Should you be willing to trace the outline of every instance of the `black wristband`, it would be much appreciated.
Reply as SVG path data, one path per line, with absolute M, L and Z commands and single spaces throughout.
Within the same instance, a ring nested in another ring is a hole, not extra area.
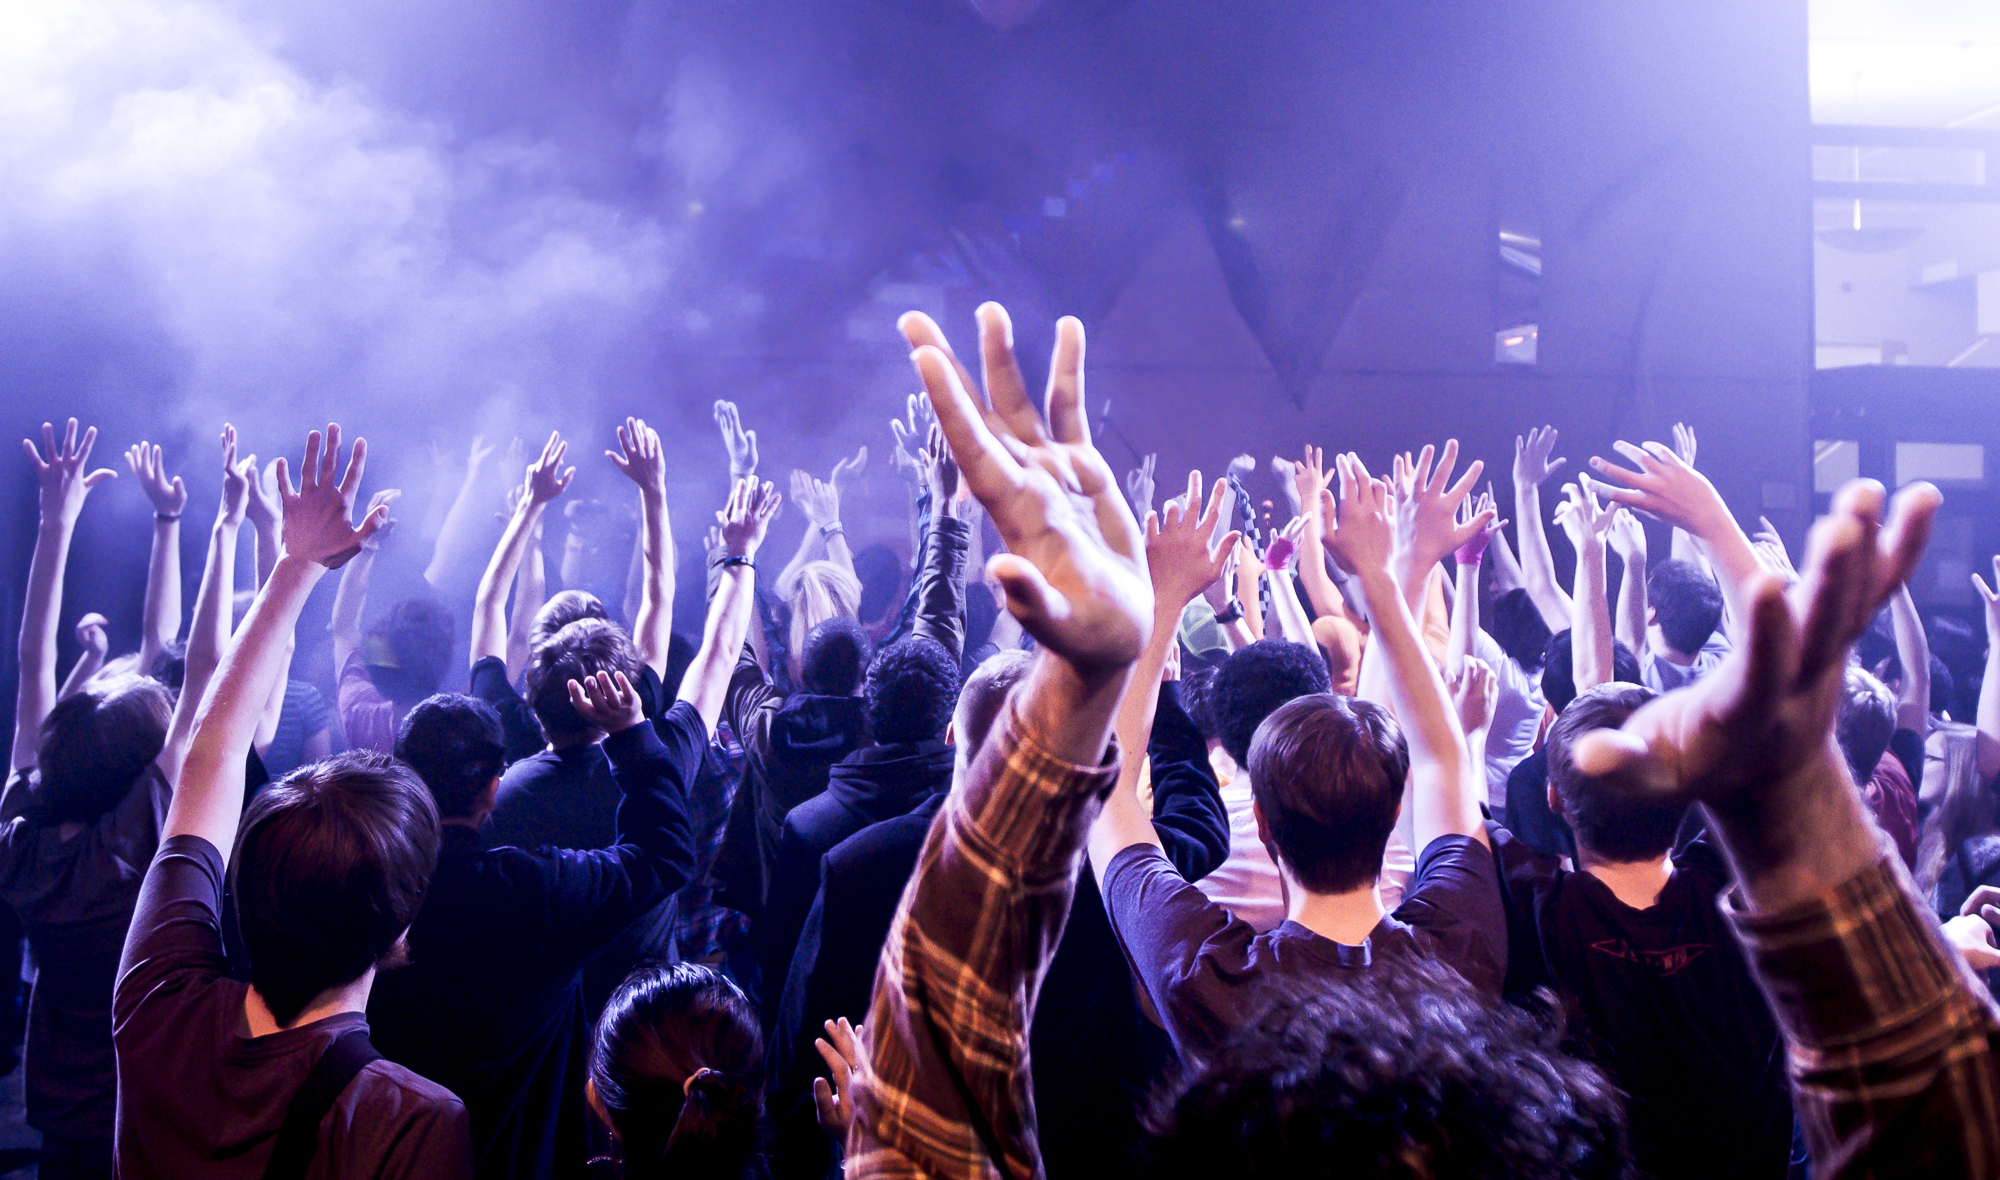
M 723 558 L 720 563 L 721 567 L 740 566 L 755 570 L 756 566 L 754 559 L 746 555 L 730 555 Z
M 1245 611 L 1241 602 L 1232 599 L 1224 610 L 1215 612 L 1215 621 L 1220 625 L 1227 625 L 1238 621 L 1244 618 Z
M 173 522 L 181 519 L 181 513 L 177 513 L 169 514 L 156 512 L 156 522 Z

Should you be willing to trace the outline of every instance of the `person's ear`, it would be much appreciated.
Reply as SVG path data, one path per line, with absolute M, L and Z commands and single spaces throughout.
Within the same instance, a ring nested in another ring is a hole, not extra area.
M 1658 625 L 1657 612 L 1656 608 L 1650 606 L 1647 608 L 1646 623 L 1649 627 Z
M 594 1079 L 586 1077 L 585 1094 L 587 1106 L 610 1132 L 613 1139 L 618 1139 L 618 1134 L 601 1100 L 594 1083 Z
M 956 721 L 954 717 L 948 724 L 942 740 L 948 745 L 953 746 L 957 746 L 956 727 Z
M 489 813 L 496 808 L 497 801 L 497 792 L 500 781 L 500 776 L 495 774 L 475 801 L 475 808 L 478 813 Z
M 1548 784 L 1545 788 L 1547 801 L 1551 814 L 1560 818 L 1565 818 L 1559 793 L 1553 784 Z

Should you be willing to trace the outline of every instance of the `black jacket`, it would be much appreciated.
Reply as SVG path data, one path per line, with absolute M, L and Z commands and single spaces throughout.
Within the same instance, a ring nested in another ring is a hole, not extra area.
M 602 743 L 624 797 L 616 812 L 616 845 L 598 852 L 485 846 L 478 832 L 457 825 L 444 828 L 438 865 L 423 907 L 409 934 L 411 965 L 379 975 L 367 1011 L 373 1043 L 386 1057 L 448 1087 L 463 1100 L 471 1119 L 476 1174 L 480 1177 L 581 1176 L 588 1156 L 583 1094 L 589 1027 L 580 980 L 586 963 L 689 879 L 693 859 L 684 798 L 707 747 L 706 733 L 691 706 L 681 705 L 661 720 L 666 744 L 650 724 L 615 734 Z
M 1091 872 L 1082 871 L 1066 928 L 1039 995 L 1029 1036 L 1039 1133 L 1045 1167 L 1051 1178 L 1130 1175 L 1142 1099 L 1173 1057 L 1165 1036 L 1144 1014 Z M 821 861 L 822 882 L 801 930 L 768 1049 L 769 1106 L 777 1129 L 773 1173 L 777 1177 L 820 1177 L 831 1162 L 824 1135 L 817 1130 L 810 1084 L 825 1072 L 813 1043 L 825 1019 L 844 1016 L 858 1023 L 866 1017 L 879 953 L 942 796 L 938 795 L 910 814 L 862 830 L 831 850 Z M 1167 856 L 1188 880 L 1198 880 L 1222 862 L 1228 853 L 1228 820 L 1201 735 L 1180 706 L 1174 685 L 1163 690 L 1148 751 L 1153 767 L 1154 823 Z

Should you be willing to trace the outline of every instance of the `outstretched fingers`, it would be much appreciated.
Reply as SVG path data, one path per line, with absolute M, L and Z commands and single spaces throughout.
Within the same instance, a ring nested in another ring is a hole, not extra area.
M 936 416 L 964 479 L 977 497 L 986 501 L 1004 494 L 1018 484 L 1022 474 L 1018 463 L 990 428 L 961 377 L 961 371 L 947 352 L 928 343 L 915 349 L 911 356 Z
M 1090 433 L 1084 409 L 1084 375 L 1085 334 L 1081 321 L 1071 315 L 1058 319 L 1046 399 L 1047 417 L 1050 431 L 1056 441 L 1067 445 L 1090 446 Z

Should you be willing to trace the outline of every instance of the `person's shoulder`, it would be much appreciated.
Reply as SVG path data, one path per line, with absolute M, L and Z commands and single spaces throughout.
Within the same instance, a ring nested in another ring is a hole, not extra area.
M 356 1076 L 354 1105 L 357 1109 L 367 1107 L 372 1114 L 393 1119 L 400 1113 L 432 1112 L 465 1117 L 464 1102 L 449 1089 L 385 1058 L 371 1062 Z
M 826 870 L 829 875 L 853 873 L 872 873 L 896 859 L 903 859 L 913 866 L 931 826 L 937 808 L 927 808 L 922 810 L 869 825 L 838 843 L 826 855 Z
M 501 776 L 501 785 L 502 798 L 508 791 L 524 788 L 556 772 L 561 762 L 551 750 L 543 749 L 508 766 Z

